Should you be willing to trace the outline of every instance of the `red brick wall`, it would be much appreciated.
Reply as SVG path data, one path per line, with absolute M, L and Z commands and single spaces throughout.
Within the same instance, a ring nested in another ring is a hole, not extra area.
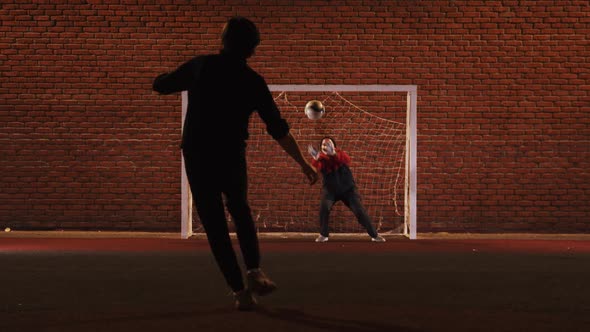
M 180 217 L 179 96 L 160 97 L 150 91 L 152 78 L 197 54 L 217 51 L 220 28 L 227 17 L 238 14 L 252 18 L 259 26 L 263 41 L 251 63 L 271 84 L 412 84 L 419 85 L 418 148 L 418 231 L 527 232 L 590 232 L 590 117 L 589 60 L 590 10 L 588 1 L 92 1 L 2 1 L 0 6 L 0 171 L 0 225 L 18 229 L 55 229 L 178 230 Z

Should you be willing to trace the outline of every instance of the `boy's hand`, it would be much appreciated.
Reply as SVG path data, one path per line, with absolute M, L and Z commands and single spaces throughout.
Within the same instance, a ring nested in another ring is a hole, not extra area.
M 333 156 L 337 153 L 335 153 L 335 149 L 333 145 L 333 144 L 329 143 L 331 144 L 327 144 L 326 149 L 327 154 L 331 156 Z
M 315 148 L 310 144 L 309 146 L 308 144 L 308 151 L 311 156 L 316 160 L 318 159 L 318 156 L 319 154 Z

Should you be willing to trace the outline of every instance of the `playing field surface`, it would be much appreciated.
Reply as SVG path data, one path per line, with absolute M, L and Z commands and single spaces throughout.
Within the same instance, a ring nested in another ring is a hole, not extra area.
M 364 237 L 333 236 L 328 243 L 314 244 L 313 235 L 295 237 L 261 236 L 263 267 L 279 286 L 277 293 L 259 299 L 260 305 L 255 312 L 237 312 L 232 307 L 232 298 L 211 256 L 206 242 L 201 236 L 182 241 L 171 235 L 128 235 L 75 233 L 56 235 L 52 233 L 11 233 L 0 235 L 0 332 L 38 331 L 331 331 L 354 332 L 403 331 L 590 331 L 590 240 L 584 236 L 509 236 L 485 237 L 424 236 L 417 240 L 389 236 L 387 243 L 371 243 Z

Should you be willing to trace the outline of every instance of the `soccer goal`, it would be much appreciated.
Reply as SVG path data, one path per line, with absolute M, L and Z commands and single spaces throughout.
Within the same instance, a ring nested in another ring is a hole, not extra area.
M 415 240 L 417 231 L 416 224 L 417 87 L 413 85 L 269 85 L 282 116 L 290 123 L 291 132 L 297 139 L 303 152 L 307 157 L 307 146 L 311 144 L 317 149 L 322 138 L 328 136 L 334 139 L 338 147 L 347 152 L 352 160 L 350 167 L 354 176 L 362 202 L 380 234 L 401 234 Z M 310 186 L 297 165 L 266 132 L 264 124 L 255 113 L 250 119 L 247 152 L 249 187 L 248 199 L 259 232 L 318 233 L 321 177 L 317 184 Z M 182 199 L 181 237 L 186 238 L 203 231 L 197 215 L 193 213 L 191 194 L 181 155 L 182 165 L 181 195 Z M 331 233 L 365 233 L 350 210 L 340 202 L 333 207 L 330 216 Z M 311 100 L 320 100 L 326 109 L 322 119 L 311 120 L 304 113 L 305 104 Z M 185 116 L 188 102 L 187 93 L 182 92 L 182 122 Z M 229 222 L 232 217 L 226 213 Z M 228 224 L 233 230 L 233 222 Z

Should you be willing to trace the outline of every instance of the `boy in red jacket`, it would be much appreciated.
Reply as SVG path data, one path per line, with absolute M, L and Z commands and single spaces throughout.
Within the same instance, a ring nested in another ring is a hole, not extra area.
M 349 165 L 351 160 L 347 153 L 340 149 L 336 148 L 334 139 L 330 137 L 324 137 L 321 142 L 320 153 L 311 144 L 307 149 L 313 158 L 312 164 L 323 177 L 323 186 L 321 195 L 320 214 L 320 236 L 314 241 L 319 242 L 326 242 L 329 238 L 329 216 L 332 206 L 338 201 L 342 201 L 354 214 L 358 221 L 366 230 L 373 242 L 385 242 L 385 239 L 379 235 L 372 224 L 371 220 L 361 202 L 359 194 L 351 171 Z

